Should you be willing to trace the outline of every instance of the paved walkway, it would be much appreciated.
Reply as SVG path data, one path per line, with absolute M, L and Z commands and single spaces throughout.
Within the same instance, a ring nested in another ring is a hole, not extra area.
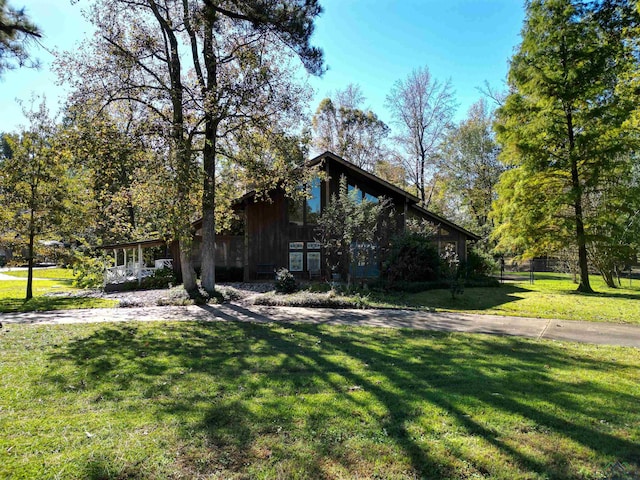
M 309 308 L 253 306 L 245 306 L 234 304 L 174 307 L 153 307 L 69 310 L 45 312 L 10 313 L 0 314 L 0 322 L 7 324 L 17 323 L 26 324 L 54 324 L 141 321 L 237 321 L 266 323 L 271 322 L 295 322 L 321 324 L 399 328 L 492 334 L 565 341 L 625 346 L 640 348 L 640 327 L 630 325 L 487 315 L 477 315 L 457 313 L 398 310 L 313 309 Z

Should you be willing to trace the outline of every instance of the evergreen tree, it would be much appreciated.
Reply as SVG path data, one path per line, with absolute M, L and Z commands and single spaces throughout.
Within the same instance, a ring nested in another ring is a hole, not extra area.
M 626 2 L 594 2 L 574 0 L 533 0 L 528 3 L 521 44 L 511 61 L 509 80 L 510 93 L 497 113 L 497 136 L 503 148 L 502 159 L 519 170 L 504 176 L 501 189 L 504 194 L 510 185 L 510 202 L 501 201 L 500 205 L 525 222 L 509 218 L 504 210 L 495 214 L 504 223 L 497 232 L 502 244 L 514 243 L 532 252 L 539 245 L 550 245 L 570 231 L 572 243 L 577 246 L 580 278 L 579 291 L 591 292 L 587 249 L 591 233 L 587 222 L 586 197 L 602 186 L 603 172 L 611 171 L 627 157 L 620 154 L 631 149 L 634 140 L 629 130 L 623 128 L 634 106 L 630 98 L 619 95 L 617 87 L 621 76 L 635 65 L 635 60 L 627 43 L 620 37 L 621 25 L 635 22 L 635 13 Z

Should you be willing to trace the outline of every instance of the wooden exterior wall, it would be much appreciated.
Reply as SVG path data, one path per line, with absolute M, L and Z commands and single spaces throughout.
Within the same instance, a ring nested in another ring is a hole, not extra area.
M 302 254 L 303 262 L 303 272 L 292 272 L 297 278 L 309 278 L 308 253 L 319 252 L 316 243 L 315 225 L 297 225 L 289 222 L 288 200 L 281 191 L 272 195 L 271 202 L 249 199 L 244 203 L 245 226 L 245 270 L 244 277 L 246 281 L 262 278 L 273 278 L 272 271 L 281 267 L 290 268 L 289 254 Z M 354 185 L 362 192 L 378 197 L 384 196 L 390 199 L 394 209 L 398 232 L 404 231 L 407 218 L 423 218 L 437 225 L 441 222 L 424 210 L 413 207 L 406 195 L 388 188 L 362 174 L 336 162 L 326 161 L 325 168 L 327 179 L 320 185 L 322 209 L 330 200 L 331 196 L 339 191 L 340 179 L 343 174 L 349 184 Z M 434 240 L 438 245 L 439 250 L 443 251 L 447 243 L 455 243 L 460 260 L 466 260 L 467 234 L 449 226 L 441 225 Z M 324 256 L 321 252 L 321 276 L 328 277 L 330 272 L 324 271 L 325 265 Z

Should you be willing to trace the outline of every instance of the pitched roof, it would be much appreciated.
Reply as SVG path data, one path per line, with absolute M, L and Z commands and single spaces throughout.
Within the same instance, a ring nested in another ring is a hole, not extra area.
M 405 197 L 411 207 L 425 215 L 429 216 L 442 225 L 460 231 L 470 238 L 478 241 L 481 237 L 430 211 L 424 208 L 419 205 L 420 199 L 416 196 L 390 183 L 375 175 L 360 168 L 354 164 L 331 152 L 327 151 L 310 160 L 306 165 L 313 166 L 321 164 L 325 159 L 329 159 L 353 171 L 366 178 L 370 181 L 378 184 L 383 188 L 390 190 L 401 196 Z
M 406 191 L 369 172 L 366 171 L 345 159 L 329 151 L 325 151 L 325 152 L 310 160 L 307 164 L 309 166 L 315 166 L 321 163 L 327 158 L 351 170 L 356 172 L 371 181 L 378 184 L 384 188 L 391 190 L 397 194 L 406 197 L 411 203 L 417 203 L 421 200 L 417 196 L 413 195 Z

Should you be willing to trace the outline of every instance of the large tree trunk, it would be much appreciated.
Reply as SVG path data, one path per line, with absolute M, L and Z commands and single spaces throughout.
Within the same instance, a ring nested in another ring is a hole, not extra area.
M 567 128 L 569 140 L 569 154 L 571 165 L 571 176 L 574 204 L 574 215 L 576 226 L 576 237 L 578 248 L 578 255 L 580 275 L 580 282 L 577 290 L 586 293 L 594 293 L 590 285 L 588 263 L 588 258 L 586 244 L 586 236 L 584 228 L 582 198 L 582 187 L 580 183 L 577 161 L 575 154 L 575 144 L 573 124 L 571 109 L 568 107 L 566 116 L 567 120 Z
M 180 241 L 179 244 L 181 268 L 183 287 L 188 293 L 197 290 L 196 276 L 194 268 L 193 269 L 191 250 L 192 252 L 190 239 L 189 241 Z
M 203 159 L 204 181 L 202 199 L 202 213 L 203 217 L 202 230 L 201 271 L 201 283 L 204 290 L 212 296 L 215 292 L 215 165 L 217 149 L 218 120 L 214 115 L 210 106 L 205 106 L 205 142 L 203 152 Z M 217 59 L 214 52 L 213 33 L 215 18 L 215 12 L 208 7 L 205 16 L 203 51 L 204 64 L 207 75 L 206 81 L 199 73 L 203 89 L 203 97 L 208 98 L 216 94 L 217 84 Z
M 204 150 L 204 186 L 202 200 L 203 215 L 202 232 L 201 282 L 203 289 L 211 295 L 215 292 L 215 177 L 215 131 L 212 135 L 209 130 L 214 130 L 213 126 L 208 121 L 206 129 L 206 136 L 212 138 L 206 140 Z

